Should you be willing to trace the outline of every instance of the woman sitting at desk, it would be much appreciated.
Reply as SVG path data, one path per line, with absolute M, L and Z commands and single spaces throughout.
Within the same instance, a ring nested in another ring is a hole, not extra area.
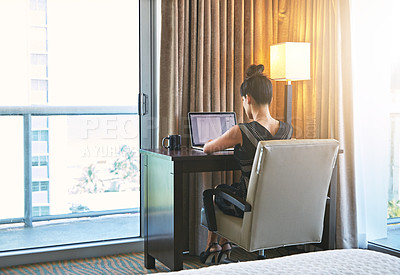
M 291 125 L 277 120 L 272 117 L 269 111 L 269 107 L 272 99 L 272 83 L 263 73 L 264 69 L 264 65 L 251 65 L 246 72 L 246 77 L 240 88 L 240 92 L 246 114 L 252 122 L 248 123 L 242 123 L 233 127 L 221 136 L 205 144 L 204 148 L 204 152 L 208 154 L 228 148 L 234 147 L 234 153 L 235 159 L 239 162 L 242 174 L 240 178 L 240 181 L 231 185 L 222 184 L 216 187 L 228 190 L 246 200 L 247 188 L 250 176 L 252 165 L 258 142 L 262 140 L 287 139 L 291 138 L 293 129 Z M 217 240 L 218 235 L 210 230 L 208 233 L 207 250 L 200 254 L 200 259 L 202 263 L 220 263 L 230 257 L 231 247 L 231 243 L 223 237 L 218 244 Z M 239 217 L 243 217 L 243 212 L 225 200 L 216 196 L 215 201 L 216 205 L 226 214 Z

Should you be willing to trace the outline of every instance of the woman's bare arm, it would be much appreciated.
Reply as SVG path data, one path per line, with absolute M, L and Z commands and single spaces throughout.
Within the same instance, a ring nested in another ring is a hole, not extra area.
M 236 125 L 230 129 L 222 135 L 219 137 L 206 143 L 203 148 L 204 152 L 208 154 L 219 151 L 224 150 L 224 149 L 233 147 L 237 144 L 242 144 L 242 135 L 240 129 L 238 125 Z

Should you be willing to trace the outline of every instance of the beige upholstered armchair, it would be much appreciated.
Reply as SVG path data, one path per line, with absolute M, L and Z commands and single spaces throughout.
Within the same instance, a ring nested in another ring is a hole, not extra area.
M 203 196 L 205 209 L 202 213 L 202 224 L 210 230 L 215 232 L 250 252 L 282 246 L 321 242 L 325 209 L 329 185 L 338 152 L 338 141 L 330 139 L 311 139 L 307 140 L 289 140 L 261 141 L 258 145 L 253 164 L 246 201 L 215 189 L 204 190 Z M 218 193 L 244 211 L 244 219 L 223 214 L 218 207 L 214 207 L 213 196 Z

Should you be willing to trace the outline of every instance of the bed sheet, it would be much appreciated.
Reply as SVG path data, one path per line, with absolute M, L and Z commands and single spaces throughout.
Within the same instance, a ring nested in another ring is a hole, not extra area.
M 357 249 L 338 249 L 336 250 L 331 250 L 305 253 L 270 259 L 236 263 L 225 264 L 212 266 L 194 270 L 187 270 L 168 273 L 171 274 L 210 274 L 214 275 L 223 274 L 280 274 L 392 274 L 400 274 L 400 258 L 386 254 L 369 250 Z

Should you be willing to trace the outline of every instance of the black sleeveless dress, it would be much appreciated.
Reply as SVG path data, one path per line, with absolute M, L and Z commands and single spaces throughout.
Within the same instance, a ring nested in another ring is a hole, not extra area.
M 274 136 L 267 129 L 257 122 L 254 121 L 249 123 L 244 123 L 238 124 L 242 134 L 243 144 L 237 144 L 234 149 L 234 157 L 239 164 L 241 169 L 241 176 L 239 182 L 233 183 L 232 185 L 222 184 L 219 185 L 215 188 L 226 190 L 235 194 L 245 200 L 247 195 L 247 190 L 253 162 L 258 142 L 265 140 L 269 140 L 290 139 L 292 135 L 293 130 L 292 126 L 284 122 L 279 121 L 280 125 L 278 130 Z M 226 214 L 239 217 L 243 217 L 243 212 L 232 204 L 218 196 L 216 196 L 215 201 L 216 205 Z

